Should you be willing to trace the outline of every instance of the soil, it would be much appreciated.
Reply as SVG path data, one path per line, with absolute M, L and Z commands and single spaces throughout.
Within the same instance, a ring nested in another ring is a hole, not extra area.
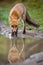
M 29 38 L 27 37 L 36 38 L 43 38 L 43 30 L 38 30 L 40 31 L 36 30 L 26 30 L 26 34 L 21 33 L 24 31 L 22 30 L 18 30 L 18 37 L 21 38 L 19 37 L 24 38 Z M 5 36 L 6 37 L 10 38 L 9 37 L 10 33 L 11 35 L 11 30 L 10 26 L 6 25 L 3 21 L 0 21 L 0 34 Z

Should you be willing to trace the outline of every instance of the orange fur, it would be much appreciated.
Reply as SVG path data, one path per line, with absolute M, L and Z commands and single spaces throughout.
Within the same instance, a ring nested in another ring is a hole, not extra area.
M 8 61 L 11 63 L 18 62 L 20 62 L 20 59 L 19 52 L 16 47 L 14 48 L 13 46 L 9 51 L 8 57 Z
M 26 12 L 26 10 L 23 4 L 21 3 L 19 3 L 15 5 L 11 10 L 9 16 L 9 20 L 10 22 L 9 23 L 12 29 L 15 30 L 17 29 L 19 22 L 20 17 L 24 18 L 22 19 L 25 20 Z M 17 26 L 16 28 L 15 26 L 16 24 Z M 14 26 L 13 28 L 12 25 L 14 25 Z
M 15 63 L 20 62 L 24 60 L 24 55 L 20 53 L 19 52 L 17 48 L 16 47 L 12 47 L 9 51 L 8 58 L 9 63 Z

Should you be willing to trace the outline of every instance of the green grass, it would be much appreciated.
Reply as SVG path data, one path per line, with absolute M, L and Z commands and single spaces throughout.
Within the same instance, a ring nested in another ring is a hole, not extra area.
M 0 4 L 0 19 L 2 20 L 7 24 L 8 24 L 8 20 L 9 12 L 10 8 L 9 5 L 4 4 Z
M 28 11 L 32 19 L 38 22 L 40 25 L 39 29 L 41 29 L 42 31 L 43 27 L 43 3 L 38 2 L 34 2 L 32 3 L 31 1 L 30 8 L 31 9 L 27 9 L 30 11 Z
M 29 14 L 32 19 L 36 21 L 40 24 L 40 28 L 39 26 L 38 30 L 42 30 L 43 28 L 43 4 L 39 2 L 32 2 L 30 1 L 29 3 L 27 2 L 28 3 L 24 2 L 24 3 L 26 6 Z M 10 9 L 13 7 L 14 3 L 13 4 L 3 3 L 5 4 L 1 3 L 0 4 L 0 19 L 1 19 L 7 24 L 9 24 L 9 20 L 8 20 Z M 29 27 L 33 29 L 36 29 L 32 26 L 29 26 L 28 24 L 27 28 L 28 30 L 28 26 Z M 21 30 L 22 26 L 21 21 L 19 27 Z

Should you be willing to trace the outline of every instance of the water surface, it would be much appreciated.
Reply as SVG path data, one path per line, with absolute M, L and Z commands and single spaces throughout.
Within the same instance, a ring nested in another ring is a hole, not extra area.
M 20 52 L 23 44 L 24 42 L 25 46 L 24 51 L 25 55 L 25 59 L 30 57 L 31 55 L 36 53 L 43 52 L 43 39 L 39 38 L 29 38 L 21 39 L 23 38 L 19 38 L 18 37 L 17 42 L 16 44 L 18 49 Z M 11 40 L 7 38 L 0 35 L 0 60 L 4 62 L 5 63 L 9 62 L 8 61 L 8 52 L 10 48 L 11 42 Z M 13 44 L 15 44 L 14 42 Z

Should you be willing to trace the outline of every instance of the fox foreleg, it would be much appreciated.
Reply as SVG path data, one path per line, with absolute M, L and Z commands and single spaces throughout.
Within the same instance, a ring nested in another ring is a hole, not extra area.
M 17 37 L 18 31 L 18 27 L 15 33 L 16 37 Z
M 14 31 L 12 29 L 11 36 L 14 36 Z

